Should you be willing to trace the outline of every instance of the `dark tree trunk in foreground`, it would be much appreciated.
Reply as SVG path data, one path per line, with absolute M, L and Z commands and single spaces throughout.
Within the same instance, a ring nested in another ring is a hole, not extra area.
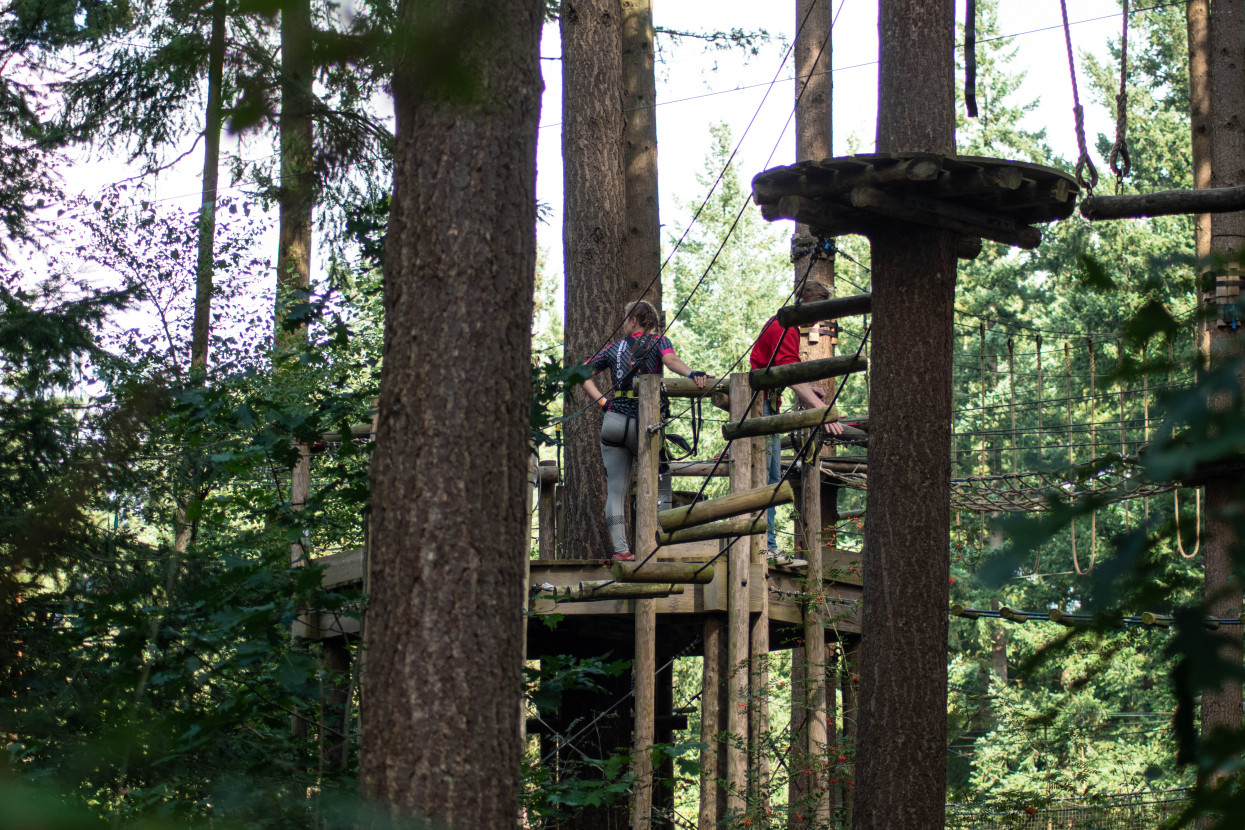
M 624 155 L 626 218 L 625 254 L 623 263 L 628 299 L 646 299 L 661 313 L 661 282 L 657 277 L 661 263 L 654 57 L 654 32 L 652 18 L 652 0 L 622 0 L 622 53 L 624 128 Z
M 560 18 L 563 58 L 563 104 L 565 328 L 564 359 L 568 366 L 590 359 L 609 339 L 621 336 L 620 317 L 627 298 L 622 270 L 626 214 L 623 172 L 620 0 L 563 0 Z M 606 482 L 599 446 L 601 413 L 581 392 L 568 401 L 568 414 L 585 407 L 584 414 L 565 425 L 565 518 L 561 558 L 597 558 L 610 556 L 612 551 L 604 520 Z
M 1215 2 L 1210 8 L 1210 120 L 1211 187 L 1227 187 L 1245 184 L 1245 9 L 1238 3 Z M 1204 588 L 1208 615 L 1226 618 L 1240 613 L 1243 589 L 1234 571 L 1232 552 L 1237 543 L 1230 512 L 1239 509 L 1239 481 L 1235 476 L 1209 480 L 1206 484 L 1206 518 Z M 1202 691 L 1202 733 L 1208 737 L 1218 730 L 1239 728 L 1242 720 L 1242 688 L 1239 680 Z M 1210 246 L 1212 255 L 1239 261 L 1239 253 L 1245 245 L 1245 213 L 1212 214 Z M 1213 319 L 1208 322 L 1208 353 L 1212 364 L 1231 358 L 1230 353 L 1240 347 L 1240 336 Z M 1222 626 L 1216 634 L 1222 641 L 1222 658 L 1238 666 L 1242 659 L 1242 626 Z
M 450 49 L 473 70 L 479 83 L 466 103 L 438 83 L 436 68 L 418 54 L 399 55 L 394 81 L 396 122 L 395 181 L 385 259 L 385 343 L 376 452 L 373 456 L 366 669 L 360 784 L 365 795 L 439 827 L 482 829 L 515 826 L 521 752 L 520 717 L 524 583 L 530 380 L 530 330 L 535 262 L 535 143 L 542 88 L 538 47 L 544 5 L 538 0 L 402 0 L 399 25 Z
M 948 555 L 953 303 L 956 272 L 956 239 L 952 233 L 896 224 L 873 238 L 873 382 L 870 386 L 870 484 L 864 558 L 864 595 L 855 817 L 856 830 L 903 827 L 909 830 L 943 830 L 945 809 L 946 666 L 949 587 Z M 953 0 L 881 0 L 879 26 L 881 47 L 878 151 L 954 152 Z

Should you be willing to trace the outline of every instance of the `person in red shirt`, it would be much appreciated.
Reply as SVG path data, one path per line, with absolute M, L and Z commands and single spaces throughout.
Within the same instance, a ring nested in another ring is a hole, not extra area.
M 753 369 L 799 363 L 800 331 L 796 328 L 784 328 L 774 316 L 767 321 L 751 352 L 750 361 Z M 767 482 L 774 485 L 781 480 L 781 436 L 773 435 L 766 438 Z M 789 386 L 800 408 L 812 409 L 824 406 L 824 391 L 805 382 Z M 829 299 L 829 291 L 824 284 L 814 281 L 806 281 L 800 293 L 801 304 Z M 777 555 L 775 524 L 775 510 L 771 507 L 767 512 L 767 545 L 771 556 Z M 763 401 L 764 415 L 778 414 L 781 406 L 781 393 L 765 391 Z M 824 427 L 830 435 L 842 435 L 843 429 L 837 418 L 825 423 Z

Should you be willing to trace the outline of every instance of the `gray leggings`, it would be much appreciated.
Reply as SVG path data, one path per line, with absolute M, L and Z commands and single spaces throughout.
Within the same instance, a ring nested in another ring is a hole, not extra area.
M 601 452 L 607 476 L 606 521 L 614 552 L 623 552 L 629 550 L 625 525 L 625 501 L 629 491 L 632 463 L 637 451 L 637 420 L 609 410 L 604 415 L 601 432 Z
M 632 464 L 637 454 L 637 420 L 615 412 L 605 412 L 602 424 L 601 439 L 601 450 L 607 477 L 606 521 L 614 552 L 626 552 L 628 548 L 625 520 L 625 504 L 630 488 Z M 671 477 L 667 470 L 659 475 L 658 510 L 671 507 Z

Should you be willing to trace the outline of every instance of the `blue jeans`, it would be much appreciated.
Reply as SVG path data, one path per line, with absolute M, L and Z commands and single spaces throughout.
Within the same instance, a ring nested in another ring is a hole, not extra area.
M 778 483 L 781 478 L 781 436 L 777 434 L 765 437 L 765 446 L 767 469 L 767 483 L 771 485 Z M 767 546 L 769 550 L 777 550 L 775 526 L 775 508 L 770 507 L 767 511 Z M 770 398 L 765 398 L 763 404 L 763 411 L 766 416 L 778 414 L 771 406 Z

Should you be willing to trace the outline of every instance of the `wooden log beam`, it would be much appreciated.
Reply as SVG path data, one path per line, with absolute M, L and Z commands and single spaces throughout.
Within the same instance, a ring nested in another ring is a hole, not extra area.
M 640 562 L 614 562 L 611 566 L 611 576 L 619 583 L 707 584 L 713 580 L 714 570 L 712 565 L 700 562 L 681 562 L 659 561 Z
M 772 221 L 779 219 L 790 219 L 808 225 L 822 235 L 837 235 L 849 233 L 858 233 L 864 217 L 848 208 L 831 203 L 795 195 L 782 197 L 778 202 L 763 204 L 761 210 L 763 218 Z
M 995 168 L 966 171 L 942 171 L 932 190 L 932 195 L 941 198 L 977 195 L 1002 190 L 1012 191 L 1019 189 L 1024 180 L 1024 173 L 1020 168 L 1007 166 Z
M 676 530 L 672 532 L 657 531 L 657 543 L 662 546 L 716 539 L 730 539 L 743 536 L 748 536 L 765 532 L 767 524 L 765 515 L 763 511 L 755 515 L 744 515 L 729 519 Z
M 1022 226 L 1011 231 L 1005 227 L 997 227 L 985 217 L 978 220 L 962 218 L 973 212 L 966 208 L 955 207 L 955 211 L 963 216 L 955 216 L 929 209 L 920 209 L 912 207 L 902 200 L 876 188 L 858 187 L 851 190 L 850 201 L 854 207 L 894 219 L 950 231 L 968 236 L 977 236 L 1024 249 L 1035 249 L 1041 242 L 1041 232 L 1032 226 Z M 925 200 L 932 204 L 935 200 Z
M 850 316 L 870 314 L 872 306 L 872 296 L 868 294 L 860 294 L 781 307 L 776 315 L 779 324 L 788 327 L 793 327 Z
M 693 379 L 681 377 L 669 377 L 662 380 L 662 391 L 670 398 L 690 398 L 707 397 L 720 393 L 725 394 L 727 380 L 723 378 L 709 379 L 704 388 L 698 387 Z
M 722 430 L 723 437 L 729 441 L 741 438 L 767 436 L 816 426 L 839 420 L 838 408 L 820 407 L 816 409 L 804 410 L 793 410 L 775 415 L 749 418 L 741 422 L 729 422 L 723 425 Z
M 539 595 L 560 602 L 585 602 L 612 599 L 639 599 L 662 598 L 672 594 L 682 594 L 686 587 L 682 584 L 620 583 L 610 580 L 581 581 L 577 586 L 555 588 L 553 592 L 543 593 Z
M 725 459 L 720 463 L 709 461 L 679 462 L 671 462 L 671 475 L 675 476 L 694 477 L 723 476 L 729 475 L 729 461 Z
M 1080 201 L 1080 212 L 1087 219 L 1093 221 L 1127 218 L 1139 218 L 1174 215 L 1208 213 L 1229 213 L 1245 210 L 1245 185 L 1201 190 L 1169 190 L 1150 193 L 1113 196 L 1093 196 Z
M 864 371 L 868 366 L 867 358 L 850 355 L 842 355 L 834 357 L 751 370 L 748 374 L 748 382 L 753 391 L 778 389 L 798 383 L 810 382 Z
M 669 532 L 692 527 L 792 502 L 794 497 L 790 482 L 784 481 L 777 484 L 735 492 L 729 495 L 685 506 L 661 511 L 657 516 L 662 530 Z

